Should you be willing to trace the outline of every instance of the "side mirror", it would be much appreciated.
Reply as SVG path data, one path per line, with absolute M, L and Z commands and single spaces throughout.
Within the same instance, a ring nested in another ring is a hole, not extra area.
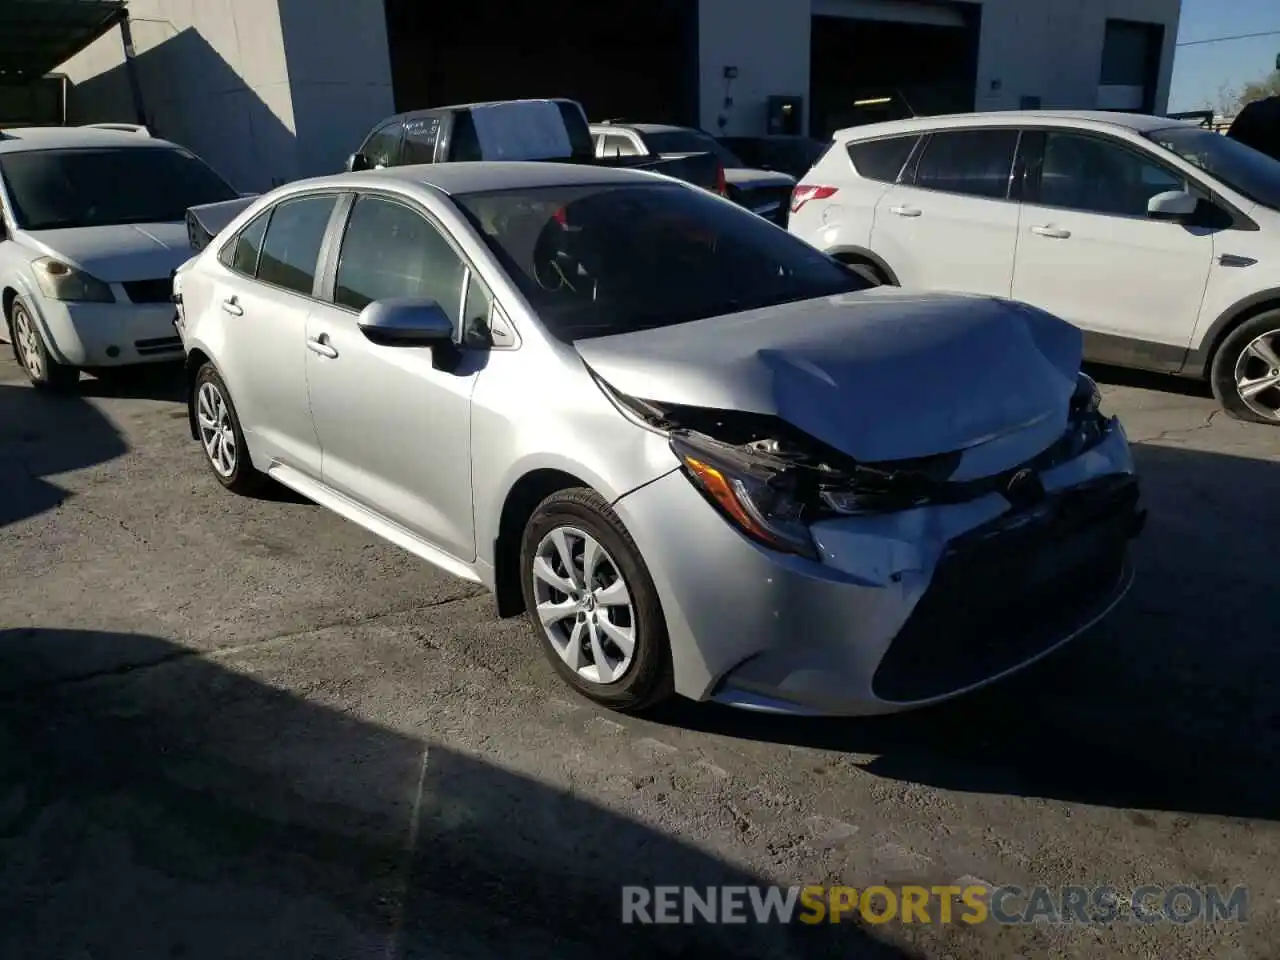
M 1153 219 L 1175 221 L 1183 220 L 1193 216 L 1199 207 L 1199 199 L 1188 191 L 1168 191 L 1157 195 L 1151 198 L 1148 204 L 1148 215 Z
M 358 317 L 357 324 L 366 338 L 379 345 L 409 347 L 437 346 L 453 342 L 454 324 L 435 300 L 416 298 L 396 298 L 376 301 L 366 306 Z
M 368 157 L 361 153 L 357 152 L 349 156 L 345 166 L 346 172 L 356 172 L 371 169 L 373 165 L 370 161 Z

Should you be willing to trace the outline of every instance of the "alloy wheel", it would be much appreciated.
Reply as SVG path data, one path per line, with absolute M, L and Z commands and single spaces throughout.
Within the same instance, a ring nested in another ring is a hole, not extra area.
M 238 461 L 238 452 L 234 427 L 229 407 L 217 385 L 211 382 L 203 382 L 200 387 L 197 396 L 197 423 L 202 443 L 214 470 L 223 478 L 230 478 L 235 472 Z
M 12 315 L 14 327 L 14 335 L 23 365 L 33 380 L 40 380 L 45 376 L 43 351 L 33 322 L 24 308 L 15 305 Z
M 1277 341 L 1280 337 L 1280 331 L 1271 331 L 1256 338 L 1242 351 L 1237 360 L 1235 371 L 1236 389 L 1242 401 L 1256 414 L 1266 419 L 1280 420 L 1280 353 L 1277 349 Z
M 621 680 L 633 662 L 636 640 L 635 612 L 629 590 L 614 559 L 597 539 L 579 528 L 557 526 L 542 539 L 533 558 L 532 575 L 537 615 L 554 649 L 568 667 L 588 682 L 605 685 Z

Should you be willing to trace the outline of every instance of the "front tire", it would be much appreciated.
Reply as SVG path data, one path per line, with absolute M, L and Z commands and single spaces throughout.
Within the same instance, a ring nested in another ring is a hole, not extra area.
M 79 380 L 79 372 L 76 368 L 59 363 L 53 357 L 32 315 L 20 299 L 14 299 L 9 315 L 11 339 L 15 357 L 35 388 L 58 392 L 68 392 L 76 386 Z
M 673 690 L 671 657 L 665 622 L 657 592 L 635 542 L 605 500 L 590 489 L 578 488 L 553 493 L 536 508 L 523 533 L 520 564 L 522 586 L 528 615 L 556 672 L 570 685 L 595 703 L 620 712 L 641 712 L 672 696 Z
M 212 364 L 206 362 L 197 373 L 191 400 L 198 435 L 207 462 L 215 477 L 222 486 L 236 494 L 249 495 L 261 489 L 268 478 L 253 467 L 238 417 L 226 386 Z
M 1210 375 L 1211 385 L 1216 398 L 1229 415 L 1243 421 L 1280 426 L 1280 310 L 1272 310 L 1252 318 L 1239 326 L 1227 337 L 1215 355 Z

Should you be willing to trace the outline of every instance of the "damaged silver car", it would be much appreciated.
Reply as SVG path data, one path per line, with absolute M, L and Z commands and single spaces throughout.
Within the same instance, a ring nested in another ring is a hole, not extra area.
M 617 710 L 640 710 L 674 694 L 750 709 L 802 714 L 873 714 L 930 704 L 989 683 L 1047 655 L 1110 612 L 1131 584 L 1128 548 L 1144 519 L 1124 428 L 1101 411 L 1097 386 L 1081 372 L 1081 332 L 1047 313 L 1009 301 L 878 288 L 785 232 L 722 199 L 654 174 L 544 163 L 473 163 L 355 173 L 292 184 L 254 201 L 176 275 L 180 328 L 188 354 L 191 427 L 217 480 L 237 492 L 273 478 L 452 573 L 491 588 L 501 615 L 528 613 L 554 669 L 582 694 Z

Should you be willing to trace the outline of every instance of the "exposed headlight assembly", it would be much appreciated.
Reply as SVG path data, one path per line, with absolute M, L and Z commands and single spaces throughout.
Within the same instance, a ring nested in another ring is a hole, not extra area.
M 115 302 L 115 297 L 107 284 L 88 274 L 52 257 L 45 257 L 33 261 L 32 265 L 35 276 L 43 294 L 50 299 L 67 302 Z

